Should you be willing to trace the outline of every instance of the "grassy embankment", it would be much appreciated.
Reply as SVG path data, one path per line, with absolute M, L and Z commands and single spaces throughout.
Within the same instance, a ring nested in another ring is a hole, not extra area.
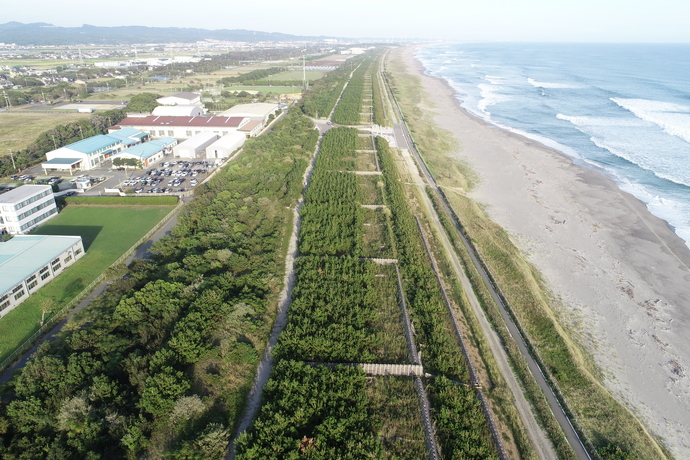
M 501 288 L 513 311 L 541 355 L 550 373 L 554 376 L 587 435 L 604 459 L 618 454 L 623 458 L 665 458 L 665 453 L 631 412 L 612 397 L 598 382 L 599 372 L 591 358 L 558 323 L 558 304 L 552 297 L 542 277 L 511 241 L 506 231 L 490 220 L 480 206 L 465 195 L 476 183 L 476 174 L 466 165 L 448 154 L 458 146 L 450 134 L 434 126 L 432 115 L 419 107 L 429 103 L 418 78 L 408 74 L 400 59 L 389 59 L 388 68 L 397 98 L 405 114 L 413 136 L 438 182 L 443 188 L 465 229 Z M 561 439 L 548 408 L 515 345 L 501 325 L 500 314 L 474 269 L 466 269 L 484 308 L 497 330 L 501 334 L 517 375 L 522 381 L 539 417 L 548 430 L 552 439 Z M 469 258 L 456 238 L 455 246 L 465 265 L 469 268 Z
M 0 320 L 0 361 L 2 361 L 38 329 L 42 314 L 42 308 L 48 301 L 53 314 L 76 296 L 171 211 L 172 206 L 119 206 L 107 207 L 85 206 L 68 206 L 60 214 L 32 232 L 32 234 L 51 235 L 76 235 L 81 236 L 86 251 L 84 256 L 73 265 L 68 268 L 54 280 L 40 289 L 14 310 Z M 50 313 L 45 319 L 50 319 Z

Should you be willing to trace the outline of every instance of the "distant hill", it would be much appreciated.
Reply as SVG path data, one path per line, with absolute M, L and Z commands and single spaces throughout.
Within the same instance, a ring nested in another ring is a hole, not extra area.
M 16 22 L 0 23 L 0 43 L 14 43 L 18 45 L 35 45 L 39 46 L 54 45 L 103 44 L 165 43 L 177 42 L 190 43 L 207 39 L 250 42 L 271 41 L 284 41 L 317 40 L 330 37 L 297 36 L 279 33 L 271 33 L 238 29 L 234 30 L 223 29 L 217 30 L 211 30 L 192 28 L 162 27 L 130 26 L 105 27 L 86 25 L 79 27 L 60 27 L 45 23 L 35 23 L 27 24 Z

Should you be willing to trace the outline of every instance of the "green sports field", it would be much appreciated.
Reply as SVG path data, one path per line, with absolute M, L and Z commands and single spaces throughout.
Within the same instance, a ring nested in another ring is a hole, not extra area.
M 86 253 L 82 258 L 0 320 L 0 362 L 10 354 L 39 328 L 43 299 L 50 299 L 55 306 L 54 311 L 58 310 L 78 294 L 103 272 L 172 210 L 172 206 L 112 206 L 108 207 L 86 206 L 67 206 L 60 214 L 35 230 L 32 234 L 53 235 L 77 235 L 82 237 Z

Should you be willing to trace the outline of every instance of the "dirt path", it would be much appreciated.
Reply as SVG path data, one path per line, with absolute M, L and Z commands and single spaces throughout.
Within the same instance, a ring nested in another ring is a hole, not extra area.
M 287 324 L 287 316 L 296 277 L 295 270 L 295 261 L 298 256 L 298 249 L 297 244 L 301 222 L 300 211 L 304 201 L 303 193 L 293 211 L 293 226 L 285 261 L 286 270 L 284 278 L 284 287 L 280 294 L 276 319 L 267 345 L 257 370 L 253 384 L 247 399 L 247 405 L 243 415 L 238 424 L 235 435 L 229 449 L 228 459 L 235 460 L 235 443 L 239 435 L 247 430 L 260 408 L 262 391 L 270 376 L 273 365 L 273 359 L 272 351 L 277 343 L 278 337 Z M 321 136 L 311 161 L 303 177 L 303 191 L 308 186 L 320 146 Z

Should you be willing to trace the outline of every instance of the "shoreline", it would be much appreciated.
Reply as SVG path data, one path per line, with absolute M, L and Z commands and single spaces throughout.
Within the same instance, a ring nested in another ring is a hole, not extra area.
M 420 78 L 423 88 L 434 105 L 424 109 L 434 113 L 434 124 L 452 133 L 460 145 L 452 156 L 468 163 L 480 177 L 480 183 L 467 195 L 484 206 L 489 217 L 508 231 L 513 241 L 540 272 L 561 307 L 557 313 L 560 322 L 592 357 L 602 373 L 601 383 L 626 406 L 679 458 L 690 457 L 690 420 L 690 385 L 686 370 L 690 365 L 690 250 L 667 222 L 651 214 L 643 202 L 623 190 L 610 178 L 588 165 L 582 165 L 568 154 L 477 117 L 463 108 L 452 87 L 443 79 L 428 75 L 415 55 L 418 46 L 410 46 L 401 51 L 409 72 Z

